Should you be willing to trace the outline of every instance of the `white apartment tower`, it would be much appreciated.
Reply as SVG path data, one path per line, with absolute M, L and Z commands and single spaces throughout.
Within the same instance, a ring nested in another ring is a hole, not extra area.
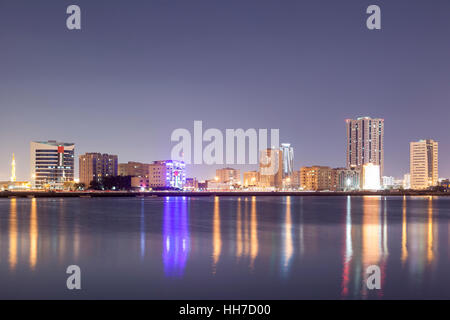
M 422 140 L 410 143 L 410 183 L 412 189 L 426 189 L 429 187 L 438 185 L 438 142 L 431 140 Z

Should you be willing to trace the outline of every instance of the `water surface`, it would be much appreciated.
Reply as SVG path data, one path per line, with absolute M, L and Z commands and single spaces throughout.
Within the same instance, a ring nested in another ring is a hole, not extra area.
M 434 197 L 387 197 L 375 196 L 353 197 L 220 197 L 104 198 L 0 199 L 0 298 L 123 299 L 345 299 L 450 298 L 450 198 Z M 77 264 L 81 269 L 81 290 L 68 290 L 66 286 L 66 267 Z M 379 266 L 381 273 L 381 290 L 367 290 L 366 269 L 371 265 Z

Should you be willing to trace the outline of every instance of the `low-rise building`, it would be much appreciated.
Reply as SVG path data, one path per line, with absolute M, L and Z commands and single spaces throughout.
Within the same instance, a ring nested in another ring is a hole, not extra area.
M 218 182 L 220 183 L 232 185 L 239 185 L 241 184 L 240 171 L 239 169 L 227 168 L 223 168 L 221 169 L 217 169 L 216 172 L 216 177 Z
M 155 189 L 182 189 L 186 182 L 185 164 L 183 161 L 169 160 L 165 160 L 163 161 L 156 161 L 149 165 L 149 180 L 150 188 Z
M 255 187 L 258 185 L 259 181 L 259 172 L 257 171 L 247 171 L 249 172 L 244 172 L 243 176 L 244 180 L 243 186 L 246 187 Z
M 338 191 L 352 191 L 359 190 L 361 186 L 360 170 L 354 167 L 350 168 L 337 168 L 333 169 L 334 175 L 333 173 L 334 180 L 335 178 L 334 186 L 333 190 Z
M 186 178 L 186 182 L 184 186 L 184 187 L 185 190 L 189 190 L 194 191 L 198 189 L 198 182 L 196 178 Z
M 143 177 L 131 177 L 131 187 L 133 190 L 137 190 L 141 191 L 148 190 L 150 185 L 149 180 L 149 178 Z
M 300 170 L 300 184 L 302 189 L 310 191 L 333 190 L 333 171 L 330 167 L 324 166 L 313 166 L 309 167 L 302 167 Z
M 118 175 L 123 176 L 141 177 L 145 177 L 148 178 L 149 176 L 149 165 L 150 164 L 137 162 L 130 161 L 127 163 L 120 163 L 118 166 Z

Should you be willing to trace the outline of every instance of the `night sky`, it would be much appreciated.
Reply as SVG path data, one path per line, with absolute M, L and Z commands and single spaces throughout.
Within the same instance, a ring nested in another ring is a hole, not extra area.
M 76 153 L 95 152 L 119 154 L 119 162 L 134 161 L 148 162 L 170 158 L 172 131 L 177 128 L 193 129 L 193 120 L 203 120 L 204 128 L 280 128 L 280 142 L 291 142 L 295 151 L 295 170 L 305 165 L 345 166 L 346 150 L 345 119 L 365 116 L 385 118 L 385 174 L 400 177 L 409 170 L 409 141 L 430 138 L 439 141 L 440 177 L 450 177 L 450 138 L 448 124 L 450 117 L 450 0 L 395 1 L 333 0 L 163 0 L 103 1 L 99 0 L 45 1 L 0 0 L 0 180 L 8 180 L 12 152 L 16 154 L 18 179 L 29 179 L 29 141 L 34 140 L 55 140 L 76 143 Z M 66 7 L 71 4 L 80 5 L 82 12 L 82 31 L 69 31 L 66 27 Z M 371 31 L 366 28 L 366 8 L 372 4 L 380 5 L 382 12 L 382 31 Z M 188 177 L 213 178 L 215 166 L 189 166 Z

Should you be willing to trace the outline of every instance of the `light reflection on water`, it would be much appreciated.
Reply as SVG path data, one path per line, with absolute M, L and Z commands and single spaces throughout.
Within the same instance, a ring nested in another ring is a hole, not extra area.
M 97 298 L 101 297 L 128 298 L 322 298 L 345 299 L 418 298 L 450 298 L 449 282 L 447 272 L 449 266 L 450 199 L 434 197 L 386 197 L 376 196 L 354 197 L 222 197 L 200 198 L 175 197 L 128 199 L 0 199 L 0 280 L 9 290 L 0 289 L 0 297 L 44 298 L 49 297 L 71 298 L 64 287 L 65 267 L 79 263 L 92 288 L 77 297 Z M 366 268 L 371 265 L 378 265 L 381 271 L 381 290 L 368 290 L 366 284 Z M 118 272 L 120 280 L 113 285 Z

